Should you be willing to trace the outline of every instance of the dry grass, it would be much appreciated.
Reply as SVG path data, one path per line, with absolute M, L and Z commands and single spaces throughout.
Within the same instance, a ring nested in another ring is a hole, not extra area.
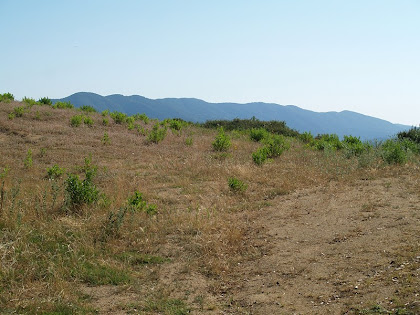
M 180 135 L 168 131 L 166 138 L 158 144 L 148 144 L 147 139 L 136 131 L 112 122 L 103 127 L 101 114 L 90 114 L 94 121 L 94 126 L 70 127 L 70 120 L 76 110 L 54 109 L 47 106 L 34 106 L 26 110 L 22 118 L 8 119 L 8 114 L 21 102 L 0 103 L 0 171 L 7 166 L 10 172 L 4 177 L 3 200 L 0 216 L 0 255 L 1 259 L 0 286 L 0 308 L 10 312 L 73 311 L 87 314 L 96 308 L 109 313 L 130 309 L 125 298 L 129 293 L 136 297 L 136 308 L 148 312 L 159 310 L 150 308 L 150 301 L 170 301 L 169 297 L 187 302 L 194 311 L 213 312 L 224 308 L 215 296 L 223 290 L 224 283 L 231 277 L 233 268 L 240 263 L 260 257 L 265 251 L 264 247 L 256 243 L 253 237 L 260 230 L 253 224 L 275 198 L 303 188 L 326 185 L 330 181 L 344 181 L 350 183 L 361 178 L 371 178 L 406 172 L 404 167 L 359 169 L 357 160 L 312 151 L 299 142 L 291 139 L 292 148 L 280 157 L 261 167 L 252 163 L 251 154 L 260 144 L 251 141 L 244 135 L 235 136 L 227 156 L 213 151 L 211 145 L 217 132 L 190 126 L 183 129 Z M 96 204 L 83 206 L 75 214 L 64 210 L 65 195 L 64 186 L 66 175 L 56 180 L 46 180 L 47 168 L 56 164 L 70 172 L 81 174 L 80 168 L 89 154 L 99 170 L 94 182 L 105 197 Z M 110 213 L 117 213 L 135 191 L 142 191 L 148 203 L 157 204 L 158 215 L 149 215 L 144 212 L 128 212 L 119 228 L 110 233 L 106 229 Z M 91 300 L 95 293 L 85 294 L 85 285 L 94 286 L 120 285 L 123 293 L 114 294 L 122 299 L 103 307 Z M 249 187 L 244 194 L 233 194 L 226 183 L 229 177 L 235 177 L 245 182 Z M 134 259 L 120 259 L 121 255 L 137 257 L 139 254 L 162 258 L 162 263 L 147 263 Z M 29 168 L 23 165 L 28 149 L 33 151 L 33 165 Z M 101 142 L 105 131 L 111 140 L 107 146 Z M 154 125 L 141 123 L 147 131 Z M 193 137 L 192 145 L 185 144 L 188 137 Z M 418 180 L 412 189 L 419 189 Z M 189 309 L 181 303 L 180 310 Z M 367 204 L 368 210 L 376 205 Z

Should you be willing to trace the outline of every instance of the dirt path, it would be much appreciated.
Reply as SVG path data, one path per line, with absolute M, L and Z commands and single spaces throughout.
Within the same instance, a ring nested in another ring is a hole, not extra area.
M 273 200 L 270 209 L 264 210 L 256 224 L 263 226 L 266 232 L 258 240 L 266 243 L 269 249 L 266 255 L 258 261 L 252 261 L 237 267 L 238 280 L 231 287 L 230 297 L 233 301 L 227 313 L 262 314 L 336 314 L 351 313 L 358 309 L 368 309 L 380 304 L 390 310 L 394 307 L 406 307 L 415 313 L 419 311 L 420 289 L 419 275 L 420 259 L 420 191 L 412 186 L 414 178 L 407 177 L 372 180 L 361 180 L 350 186 L 332 184 L 327 187 L 304 190 Z

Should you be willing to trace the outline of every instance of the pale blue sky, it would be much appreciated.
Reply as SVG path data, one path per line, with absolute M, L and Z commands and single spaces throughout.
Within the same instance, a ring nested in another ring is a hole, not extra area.
M 416 0 L 323 0 L 262 0 L 256 1 L 240 0 L 151 0 L 147 1 L 63 0 L 0 0 L 0 93 L 12 92 L 19 100 L 22 96 L 60 98 L 79 91 L 89 91 L 104 95 L 118 93 L 126 95 L 138 94 L 151 98 L 178 97 L 193 97 L 212 102 L 247 102 L 260 101 L 295 105 L 315 111 L 332 111 L 351 110 L 399 123 L 420 125 L 420 1 Z

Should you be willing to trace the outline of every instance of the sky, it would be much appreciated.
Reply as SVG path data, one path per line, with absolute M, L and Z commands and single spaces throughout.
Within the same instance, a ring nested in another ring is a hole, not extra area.
M 149 98 L 184 97 L 199 98 L 209 102 L 265 102 L 286 105 L 291 104 L 318 112 L 349 110 L 399 123 L 418 126 L 420 122 L 420 0 L 414 0 L 193 0 L 76 0 L 68 1 L 46 0 L 0 0 L 0 93 L 11 92 L 18 100 L 25 96 L 37 99 L 41 97 L 60 98 L 82 91 L 102 94 L 142 95 Z

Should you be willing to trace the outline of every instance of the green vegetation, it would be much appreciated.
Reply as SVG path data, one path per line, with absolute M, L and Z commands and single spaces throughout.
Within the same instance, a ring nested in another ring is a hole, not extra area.
M 409 140 L 418 144 L 420 144 L 420 127 L 413 127 L 407 131 L 400 132 L 397 136 L 399 140 L 403 140 L 405 139 Z
M 83 122 L 84 120 L 84 124 L 90 127 L 93 126 L 94 122 L 93 119 L 89 116 L 85 116 Z
M 225 132 L 223 128 L 224 127 L 220 127 L 217 135 L 213 143 L 212 144 L 214 150 L 216 151 L 223 152 L 227 151 L 230 147 L 231 146 L 231 142 L 230 138 Z
M 30 148 L 27 152 L 26 156 L 24 160 L 24 166 L 25 168 L 29 168 L 32 167 L 33 163 L 32 156 L 32 151 Z
M 47 178 L 51 179 L 55 179 L 59 178 L 63 175 L 65 170 L 62 168 L 61 168 L 56 164 L 51 167 L 47 169 Z
M 40 104 L 45 105 L 52 106 L 52 101 L 47 97 L 43 97 L 39 99 L 38 102 Z
M 75 174 L 69 173 L 65 183 L 65 190 L 67 194 L 66 199 L 66 204 L 68 209 L 73 210 L 77 209 L 81 206 L 85 204 L 91 204 L 97 202 L 99 198 L 99 191 L 96 186 L 93 182 L 93 180 L 97 172 L 97 167 L 91 165 L 91 157 L 85 159 L 85 164 L 82 169 L 84 174 L 84 179 L 82 180 Z
M 252 158 L 255 164 L 260 165 L 264 164 L 269 158 L 275 158 L 280 156 L 284 151 L 289 149 L 290 145 L 282 135 L 266 134 L 262 141 L 262 143 L 265 145 L 256 151 L 252 153 Z
M 5 94 L 0 94 L 0 102 L 4 102 L 8 103 L 12 101 L 14 101 L 14 95 L 10 93 L 3 93 Z
M 228 180 L 228 185 L 231 191 L 235 192 L 236 193 L 241 193 L 246 191 L 247 187 L 247 185 L 242 181 L 234 177 L 230 177 Z
M 110 115 L 112 119 L 113 119 L 116 124 L 124 124 L 126 121 L 128 116 L 126 114 L 119 112 L 112 112 Z
M 22 102 L 26 104 L 26 105 L 30 107 L 34 105 L 42 105 L 34 99 L 32 98 L 24 97 L 22 100 Z
M 166 136 L 167 130 L 166 126 L 160 127 L 160 123 L 156 123 L 153 127 L 148 136 L 147 139 L 149 143 L 156 143 L 156 144 L 163 140 Z
M 157 213 L 157 209 L 156 205 L 152 204 L 148 204 L 144 199 L 143 194 L 137 191 L 133 194 L 133 195 L 129 197 L 127 201 L 129 209 L 129 210 L 134 211 L 144 211 L 150 215 L 155 214 Z
M 234 130 L 245 131 L 255 129 L 264 129 L 271 133 L 294 137 L 299 135 L 299 133 L 291 128 L 287 127 L 284 121 L 260 121 L 254 117 L 251 119 L 238 119 L 238 118 L 231 120 L 216 120 L 208 121 L 200 125 L 206 128 L 212 128 L 214 129 L 222 127 L 228 131 Z
M 83 120 L 83 116 L 81 115 L 75 115 L 71 117 L 70 122 L 70 123 L 72 127 L 76 127 L 80 126 Z
M 97 112 L 95 108 L 89 105 L 84 105 L 79 108 L 82 111 L 89 113 L 95 113 Z
M 24 108 L 20 106 L 19 107 L 15 107 L 13 112 L 15 117 L 22 117 L 24 113 Z
M 101 140 L 103 145 L 108 145 L 110 144 L 110 140 L 109 136 L 107 132 L 105 132 L 103 136 L 102 140 Z
M 56 102 L 52 107 L 54 108 L 63 109 L 70 109 L 74 108 L 74 105 L 69 102 L 70 101 L 66 102 L 58 101 L 60 102 Z

